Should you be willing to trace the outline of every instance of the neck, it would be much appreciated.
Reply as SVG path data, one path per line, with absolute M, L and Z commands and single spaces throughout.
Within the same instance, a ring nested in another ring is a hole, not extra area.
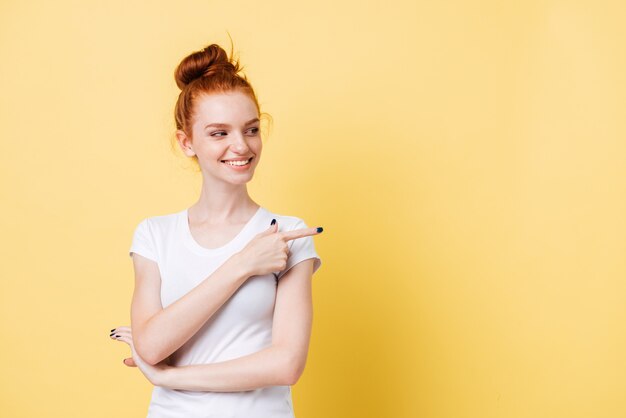
M 258 209 L 259 205 L 250 198 L 247 189 L 247 184 L 240 184 L 236 185 L 219 182 L 210 183 L 203 181 L 200 197 L 196 203 L 189 208 L 189 216 L 194 218 L 198 221 L 218 224 L 229 223 L 238 223 L 245 222 Z

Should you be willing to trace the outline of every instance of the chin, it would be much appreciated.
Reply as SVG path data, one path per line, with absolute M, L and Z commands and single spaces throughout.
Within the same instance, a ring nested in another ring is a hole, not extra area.
M 246 176 L 241 176 L 227 179 L 227 181 L 228 181 L 234 184 L 245 184 L 251 181 L 253 178 L 254 173 L 253 172 Z

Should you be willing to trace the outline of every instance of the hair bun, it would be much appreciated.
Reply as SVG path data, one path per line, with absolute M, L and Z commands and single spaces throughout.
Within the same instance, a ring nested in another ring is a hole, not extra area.
M 233 59 L 233 47 L 229 58 L 223 48 L 216 44 L 212 44 L 199 51 L 194 52 L 182 59 L 174 73 L 176 83 L 181 90 L 175 105 L 174 116 L 177 130 L 183 130 L 190 138 L 192 134 L 192 126 L 198 100 L 203 95 L 210 95 L 216 93 L 240 92 L 248 96 L 254 103 L 260 116 L 261 112 L 256 95 L 246 76 L 238 73 L 244 68 L 239 65 L 238 59 Z
M 175 80 L 178 87 L 182 90 L 193 81 L 202 77 L 206 77 L 216 73 L 227 72 L 236 75 L 240 70 L 239 65 L 237 61 L 233 62 L 227 55 L 223 48 L 216 44 L 212 44 L 199 51 L 193 53 L 183 59 L 175 71 Z

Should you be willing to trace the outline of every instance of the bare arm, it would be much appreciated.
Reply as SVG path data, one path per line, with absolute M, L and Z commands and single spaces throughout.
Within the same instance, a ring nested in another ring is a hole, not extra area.
M 159 363 L 179 348 L 194 335 L 213 314 L 218 310 L 249 277 L 239 258 L 239 252 L 232 256 L 196 287 L 163 310 L 160 299 L 161 279 L 157 263 L 133 252 L 133 261 L 135 273 L 135 286 L 131 307 L 131 323 L 135 348 L 142 359 L 152 365 Z
M 313 259 L 306 259 L 295 265 L 282 277 L 278 284 L 273 323 L 271 346 L 255 353 L 232 360 L 216 363 L 165 368 L 155 380 L 154 385 L 176 389 L 220 392 L 243 391 L 277 385 L 292 385 L 296 383 L 304 369 L 308 352 L 312 322 L 312 295 L 311 284 Z

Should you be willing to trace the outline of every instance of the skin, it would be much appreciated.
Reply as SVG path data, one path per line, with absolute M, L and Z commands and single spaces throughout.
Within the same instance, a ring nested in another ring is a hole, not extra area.
M 236 253 L 194 289 L 164 309 L 160 301 L 160 278 L 157 263 L 133 252 L 133 262 L 136 280 L 131 309 L 131 326 L 116 327 L 109 337 L 129 345 L 132 357 L 124 359 L 125 365 L 138 368 L 152 384 L 173 389 L 222 392 L 251 390 L 267 386 L 295 384 L 303 372 L 308 352 L 312 322 L 312 301 L 311 282 L 314 259 L 307 259 L 293 266 L 278 282 L 273 322 L 271 345 L 258 352 L 225 362 L 175 367 L 168 364 L 169 356 L 193 336 L 196 332 L 249 277 L 285 269 L 289 253 L 287 241 L 319 234 L 316 228 L 307 228 L 279 233 L 278 222 L 253 238 L 240 252 Z M 253 101 L 240 91 L 201 96 L 196 104 L 191 136 L 177 130 L 177 141 L 187 157 L 197 156 L 203 178 L 203 184 L 199 200 L 188 211 L 190 228 L 195 239 L 208 248 L 219 247 L 234 237 L 260 206 L 249 197 L 247 186 L 260 160 L 262 149 L 257 109 Z M 250 169 L 238 173 L 221 161 L 242 158 L 253 157 Z M 228 126 L 205 128 L 210 123 L 222 123 Z

